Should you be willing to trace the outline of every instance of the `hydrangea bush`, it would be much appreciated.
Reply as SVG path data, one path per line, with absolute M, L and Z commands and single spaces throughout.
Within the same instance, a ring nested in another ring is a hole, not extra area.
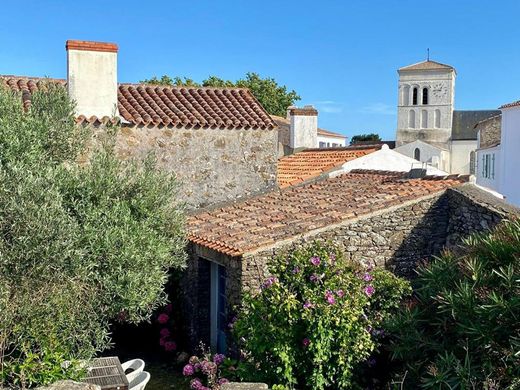
M 301 249 L 278 256 L 271 261 L 269 268 L 271 276 L 265 280 L 259 292 L 245 296 L 241 310 L 232 326 L 243 356 L 240 372 L 243 380 L 258 380 L 289 387 L 320 389 L 331 388 L 339 389 L 350 388 L 353 382 L 353 374 L 357 365 L 367 362 L 378 343 L 375 334 L 380 334 L 379 326 L 398 306 L 403 296 L 410 293 L 410 286 L 407 282 L 382 269 L 374 269 L 347 261 L 342 253 L 334 247 L 315 242 Z
M 172 304 L 168 304 L 161 310 L 157 317 L 156 321 L 160 325 L 159 336 L 159 343 L 162 348 L 167 352 L 173 352 L 177 350 L 177 345 L 173 338 L 173 328 L 174 326 L 172 313 L 173 309 Z
M 222 354 L 212 354 L 202 348 L 203 353 L 201 357 L 191 356 L 188 363 L 183 367 L 183 375 L 188 378 L 191 378 L 190 383 L 190 388 L 194 390 L 219 390 L 223 384 L 230 382 L 224 375 L 230 374 L 234 369 L 233 362 Z

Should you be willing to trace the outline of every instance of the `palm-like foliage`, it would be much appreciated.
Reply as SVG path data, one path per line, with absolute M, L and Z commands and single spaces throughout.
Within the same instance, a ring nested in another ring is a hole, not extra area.
M 434 261 L 419 267 L 414 299 L 388 325 L 394 336 L 391 346 L 393 358 L 403 363 L 403 371 L 408 370 L 407 379 L 408 385 L 439 389 L 514 388 L 520 384 L 520 221 L 503 222 L 490 233 L 472 236 L 464 242 L 464 246 L 455 252 L 448 251 Z

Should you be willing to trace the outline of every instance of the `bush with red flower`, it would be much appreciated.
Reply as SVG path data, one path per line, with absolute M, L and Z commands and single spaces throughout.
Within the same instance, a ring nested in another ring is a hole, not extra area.
M 160 330 L 159 333 L 160 337 L 159 342 L 160 346 L 167 352 L 171 352 L 176 351 L 177 347 L 175 342 L 172 337 L 173 324 L 172 313 L 172 305 L 168 303 L 164 308 L 162 312 L 157 316 L 157 322 L 160 326 Z
M 330 388 L 339 389 L 351 388 L 354 382 L 353 373 L 358 366 L 372 364 L 371 355 L 377 347 L 381 333 L 380 326 L 390 313 L 397 309 L 402 297 L 410 293 L 409 283 L 382 269 L 374 269 L 347 261 L 341 252 L 333 247 L 314 242 L 306 247 L 274 258 L 270 264 L 271 276 L 263 284 L 260 291 L 246 296 L 241 310 L 232 328 L 245 359 L 241 364 L 240 371 L 243 381 L 261 381 L 290 387 L 318 389 Z

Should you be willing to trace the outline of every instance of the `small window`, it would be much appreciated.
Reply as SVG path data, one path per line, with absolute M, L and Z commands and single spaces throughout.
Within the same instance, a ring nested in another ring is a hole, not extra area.
M 418 160 L 419 162 L 420 160 L 420 150 L 419 148 L 415 148 L 414 153 L 414 159 Z
M 423 105 L 427 105 L 428 103 L 428 88 L 423 88 L 422 97 L 422 103 Z
M 326 143 L 325 142 L 321 142 L 320 140 L 319 144 L 319 148 L 325 148 L 326 147 Z
M 496 178 L 495 177 L 495 155 L 494 153 L 492 154 L 487 154 L 483 155 L 482 163 L 482 174 L 483 178 L 492 179 Z
M 418 103 L 418 90 L 417 88 L 413 88 L 413 94 L 412 103 L 413 105 L 417 105 Z

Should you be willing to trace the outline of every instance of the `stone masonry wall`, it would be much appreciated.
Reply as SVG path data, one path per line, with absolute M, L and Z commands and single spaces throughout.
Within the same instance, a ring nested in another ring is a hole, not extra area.
M 126 159 L 133 158 L 143 159 L 151 152 L 155 153 L 160 167 L 176 175 L 181 184 L 180 191 L 181 200 L 186 201 L 188 209 L 194 209 L 232 200 L 268 190 L 276 186 L 276 176 L 278 147 L 277 130 L 170 129 L 166 128 L 122 127 L 117 135 L 116 150 L 119 156 Z
M 446 248 L 453 248 L 462 243 L 463 239 L 474 233 L 486 231 L 492 228 L 504 219 L 510 219 L 520 216 L 520 210 L 513 206 L 487 192 L 480 189 L 472 185 L 466 185 L 456 189 L 450 189 L 447 193 L 449 208 L 449 218 L 448 229 L 446 233 Z
M 481 122 L 477 125 L 477 129 L 480 134 L 480 141 L 479 148 L 485 148 L 493 146 L 499 144 L 501 140 L 501 116 L 496 116 Z

